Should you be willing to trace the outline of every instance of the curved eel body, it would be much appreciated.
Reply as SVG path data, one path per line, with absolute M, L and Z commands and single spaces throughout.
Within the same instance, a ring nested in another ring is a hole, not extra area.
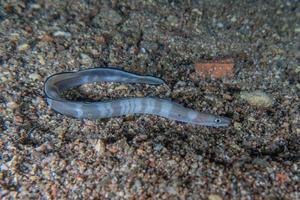
M 177 103 L 168 100 L 157 98 L 148 97 L 138 98 L 134 98 L 118 99 L 110 101 L 98 102 L 90 102 L 70 101 L 62 97 L 61 94 L 64 91 L 84 84 L 96 82 L 108 82 L 131 83 L 140 83 L 157 85 L 164 84 L 163 80 L 155 77 L 138 75 L 114 68 L 93 68 L 75 72 L 65 72 L 53 75 L 47 78 L 44 88 L 47 102 L 52 109 L 62 114 L 73 117 L 91 119 L 105 118 L 133 114 L 150 114 L 165 117 L 174 120 L 199 125 L 215 127 L 227 127 L 230 123 L 230 119 L 210 114 L 198 112 L 184 107 Z

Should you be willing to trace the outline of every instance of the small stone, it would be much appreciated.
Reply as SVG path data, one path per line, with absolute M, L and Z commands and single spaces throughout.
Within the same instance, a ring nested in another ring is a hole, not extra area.
M 128 90 L 128 86 L 122 84 L 122 85 L 117 86 L 115 89 L 116 90 Z
M 46 34 L 41 36 L 38 38 L 42 41 L 46 42 L 50 42 L 54 41 L 54 38 L 51 36 Z
M 30 176 L 29 179 L 34 182 L 38 180 L 40 178 L 38 176 L 34 175 L 32 176 Z
M 38 55 L 39 62 L 41 65 L 45 65 L 45 59 L 42 57 L 44 56 Z
M 99 56 L 100 54 L 101 56 L 101 53 L 95 49 L 91 49 L 93 50 L 90 50 L 90 53 L 95 57 Z
M 136 151 L 138 155 L 144 155 L 145 153 L 146 152 L 142 149 L 137 149 Z
M 17 33 L 13 33 L 9 36 L 9 40 L 15 42 L 19 41 L 20 37 L 21 36 Z
M 158 51 L 157 50 L 159 47 L 157 43 L 156 42 L 146 41 L 142 41 L 141 44 L 142 48 L 139 50 L 143 53 L 147 53 L 147 51 L 152 52 Z M 132 53 L 135 53 L 135 49 L 133 48 L 131 49 Z
M 41 80 L 41 76 L 37 73 L 32 73 L 34 74 L 30 74 L 29 77 L 31 79 L 34 81 L 37 80 Z
M 2 82 L 6 82 L 8 80 L 5 76 L 1 76 L 1 80 Z
M 284 122 L 282 125 L 282 127 L 286 128 L 287 130 L 289 128 L 290 124 L 288 122 Z
M 224 26 L 224 24 L 220 22 L 218 22 L 217 25 L 218 28 L 223 28 Z
M 103 155 L 105 151 L 105 146 L 106 146 L 104 142 L 103 142 L 100 138 L 96 143 L 94 147 L 95 151 L 96 151 L 101 155 Z
M 140 52 L 145 54 L 147 52 L 145 48 L 141 47 L 143 48 L 140 48 Z
M 170 194 L 175 194 L 173 195 L 177 194 L 176 188 L 171 186 L 170 186 L 166 188 L 166 191 Z
M 193 10 L 192 8 L 192 13 L 196 13 L 197 15 L 202 16 L 203 12 L 196 8 L 194 8 Z
M 177 88 L 186 86 L 188 84 L 184 81 L 178 81 L 175 85 L 174 87 Z
M 211 194 L 208 196 L 208 200 L 222 200 L 222 197 L 216 194 Z
M 62 127 L 58 127 L 54 129 L 54 131 L 58 136 L 62 141 L 64 139 L 64 135 L 66 131 L 66 129 Z
M 63 37 L 67 38 L 71 37 L 71 33 L 62 31 L 57 31 L 53 33 L 53 36 L 58 37 Z
M 106 41 L 104 36 L 100 35 L 96 35 L 95 37 L 94 35 L 94 39 L 98 45 L 106 44 L 105 43 Z
M 300 66 L 297 66 L 294 71 L 295 71 L 296 74 L 299 74 L 300 70 Z
M 251 122 L 255 122 L 257 120 L 255 118 L 250 116 L 250 117 L 247 118 L 247 120 Z
M 269 167 L 270 166 L 269 162 L 264 159 L 259 158 L 255 158 L 252 162 L 253 165 L 255 165 L 263 167 Z
M 14 109 L 18 108 L 20 106 L 15 102 L 12 101 L 7 103 L 7 107 L 13 110 Z
M 39 4 L 33 4 L 32 3 L 31 8 L 35 10 L 39 10 L 41 7 L 41 5 Z
M 255 91 L 253 92 L 242 92 L 240 93 L 240 97 L 241 99 L 246 101 L 251 105 L 259 107 L 263 107 L 266 108 L 272 106 L 273 102 L 273 101 L 272 97 L 271 97 L 267 94 L 261 91 Z
M 46 152 L 48 150 L 52 150 L 52 148 L 47 142 L 45 143 L 44 143 L 34 149 L 38 152 Z
M 89 64 L 93 61 L 92 60 L 87 54 L 81 53 L 80 55 L 82 64 Z
M 111 147 L 107 149 L 112 153 L 116 153 L 120 150 L 116 147 L 114 146 Z
M 234 123 L 234 128 L 239 131 L 240 131 L 242 127 L 241 123 L 235 122 Z
M 167 17 L 167 19 L 168 23 L 172 26 L 176 26 L 177 25 L 179 21 L 177 17 L 173 15 L 171 15 Z
M 133 190 L 137 191 L 141 191 L 142 184 L 140 180 L 138 179 L 137 178 L 134 182 L 133 187 L 132 185 Z
M 156 151 L 160 151 L 165 147 L 159 143 L 157 144 L 155 144 L 154 149 Z
M 17 125 L 18 125 L 22 124 L 24 120 L 23 119 L 21 116 L 18 115 L 14 117 L 14 120 Z
M 231 21 L 232 22 L 236 22 L 237 20 L 236 16 L 234 16 L 230 19 Z
M 25 51 L 30 48 L 30 45 L 25 43 L 26 44 L 22 44 L 17 47 L 18 51 Z
M 174 160 L 171 160 L 167 161 L 167 164 L 171 166 L 173 166 L 177 164 L 178 163 Z
M 297 27 L 294 29 L 295 33 L 300 33 L 300 27 Z
M 233 100 L 233 96 L 232 96 L 228 94 L 223 94 L 223 98 L 226 100 L 231 101 Z
M 91 120 L 84 120 L 84 126 L 94 127 L 92 126 L 94 126 L 94 122 Z

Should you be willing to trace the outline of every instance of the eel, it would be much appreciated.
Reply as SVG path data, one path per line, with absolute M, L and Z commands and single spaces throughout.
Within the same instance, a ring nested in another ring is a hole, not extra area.
M 151 76 L 140 75 L 115 68 L 105 67 L 99 67 L 82 70 L 75 72 L 64 72 L 52 75 L 47 78 L 44 85 L 44 90 L 47 103 L 50 108 L 61 114 L 80 119 L 93 119 L 106 118 L 134 114 L 147 114 L 156 115 L 181 122 L 212 127 L 226 127 L 230 125 L 230 120 L 229 118 L 206 113 L 200 112 L 184 107 L 179 104 L 169 100 L 153 97 L 142 97 L 118 99 L 109 101 L 92 102 L 76 101 L 67 100 L 62 95 L 63 91 L 88 83 L 101 82 L 137 83 L 156 85 L 164 84 L 166 82 L 159 78 Z

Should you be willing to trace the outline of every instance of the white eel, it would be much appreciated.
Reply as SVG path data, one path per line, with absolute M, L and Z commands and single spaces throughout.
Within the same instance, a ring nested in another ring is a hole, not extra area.
M 93 68 L 84 70 L 76 72 L 66 72 L 55 74 L 47 78 L 45 82 L 44 89 L 48 105 L 54 110 L 62 114 L 76 118 L 83 119 L 95 119 L 112 117 L 133 114 L 150 114 L 159 116 L 182 122 L 213 127 L 227 127 L 230 123 L 230 118 L 218 116 L 211 114 L 203 113 L 186 108 L 177 103 L 163 99 L 150 97 L 118 99 L 110 101 L 96 102 L 92 102 L 70 101 L 61 96 L 62 92 L 64 91 L 84 84 L 96 82 L 108 82 L 131 83 L 140 83 L 157 85 L 166 83 L 163 80 L 155 77 L 138 75 L 114 68 Z

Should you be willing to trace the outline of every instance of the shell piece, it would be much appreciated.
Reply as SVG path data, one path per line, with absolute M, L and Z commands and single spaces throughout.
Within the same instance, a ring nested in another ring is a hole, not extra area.
M 265 108 L 269 107 L 273 105 L 273 101 L 272 97 L 265 93 L 266 92 L 260 91 L 255 91 L 253 92 L 242 92 L 240 93 L 240 97 L 241 99 L 246 101 L 251 105 L 259 107 L 263 107 Z

